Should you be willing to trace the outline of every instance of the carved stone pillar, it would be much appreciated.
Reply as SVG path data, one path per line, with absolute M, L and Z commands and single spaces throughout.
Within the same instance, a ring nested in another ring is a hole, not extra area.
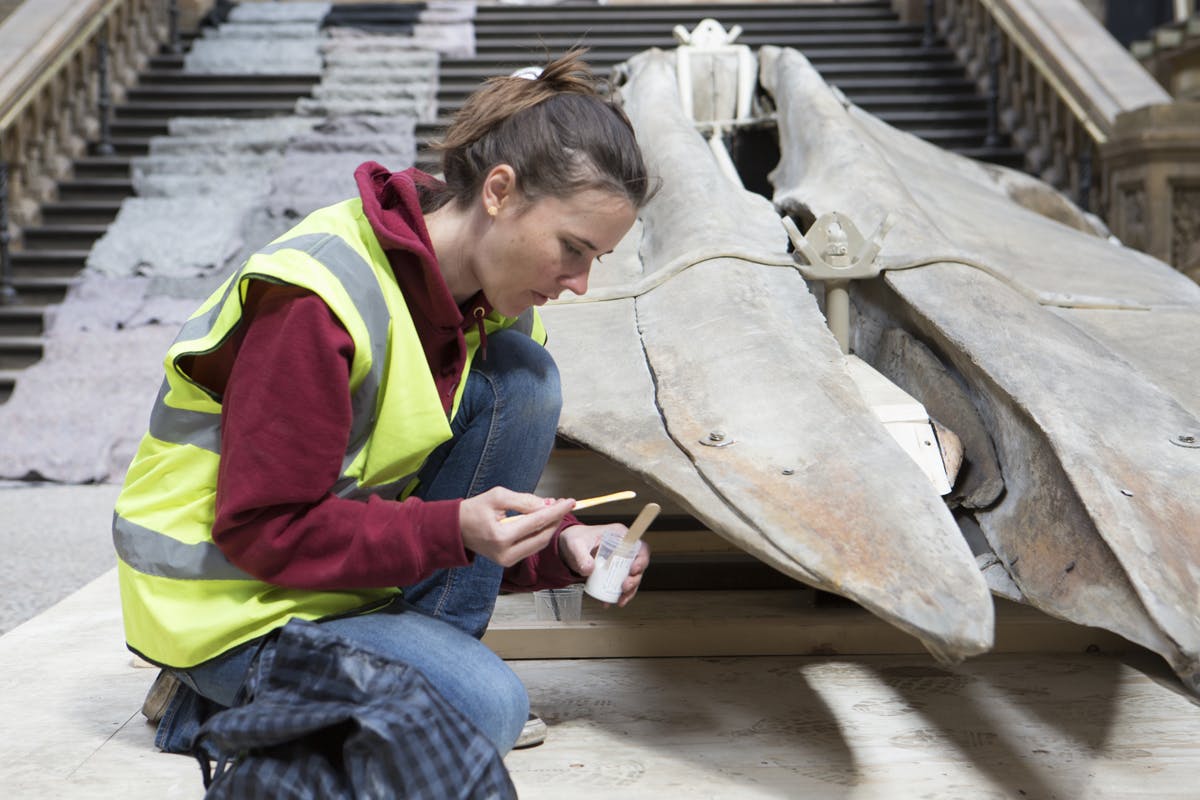
M 1200 102 L 1177 102 L 1172 104 L 1154 105 L 1123 113 L 1118 116 L 1110 139 L 1101 149 L 1107 188 L 1109 227 L 1125 244 L 1152 254 L 1200 282 Z

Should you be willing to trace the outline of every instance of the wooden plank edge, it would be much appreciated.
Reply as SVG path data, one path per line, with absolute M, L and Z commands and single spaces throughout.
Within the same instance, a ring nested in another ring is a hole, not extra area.
M 927 652 L 919 640 L 860 608 L 804 608 L 800 599 L 794 611 L 781 614 L 769 609 L 760 615 L 711 617 L 704 613 L 721 592 L 649 592 L 637 599 L 644 603 L 654 595 L 695 596 L 687 613 L 675 612 L 661 616 L 624 614 L 631 609 L 590 610 L 577 623 L 534 620 L 532 602 L 520 594 L 506 599 L 527 605 L 528 614 L 514 619 L 509 617 L 494 621 L 483 641 L 504 659 L 766 656 L 905 655 Z M 994 653 L 1121 653 L 1142 649 L 1111 632 L 1054 619 L 1034 609 L 998 599 Z

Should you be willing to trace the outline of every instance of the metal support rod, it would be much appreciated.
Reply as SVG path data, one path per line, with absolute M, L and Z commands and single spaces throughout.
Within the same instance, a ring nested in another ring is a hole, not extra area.
M 989 34 L 988 43 L 988 91 L 987 98 L 988 124 L 985 145 L 989 147 L 994 147 L 1000 145 L 999 115 L 1000 36 L 994 27 Z
M 96 148 L 96 154 L 103 156 L 109 156 L 116 153 L 112 143 L 110 114 L 112 105 L 110 87 L 109 64 L 108 21 L 100 29 L 99 40 L 97 46 L 98 100 L 100 139 Z
M 182 50 L 179 27 L 179 9 L 177 0 L 168 0 L 168 49 L 171 54 L 180 54 Z
M 8 166 L 7 161 L 0 157 L 0 305 L 8 305 L 14 303 L 17 298 L 12 271 L 10 247 L 9 218 L 8 205 L 9 201 Z
M 849 354 L 849 281 L 835 281 L 831 280 L 825 282 L 825 301 L 827 322 L 838 343 L 840 348 L 844 354 Z
M 934 18 L 935 14 L 935 0 L 925 0 L 925 8 L 924 31 L 922 42 L 923 48 L 930 48 L 935 44 L 936 38 Z
M 1077 202 L 1080 208 L 1086 212 L 1090 210 L 1090 196 L 1092 188 L 1092 169 L 1093 161 L 1092 146 L 1089 141 L 1081 151 L 1079 157 L 1078 169 L 1079 181 Z

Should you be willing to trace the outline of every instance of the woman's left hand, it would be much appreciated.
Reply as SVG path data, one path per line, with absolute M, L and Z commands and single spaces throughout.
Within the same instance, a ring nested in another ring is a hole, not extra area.
M 628 529 L 624 525 L 614 523 L 606 525 L 575 525 L 565 528 L 560 534 L 558 544 L 560 557 L 571 570 L 584 577 L 591 575 L 595 568 L 594 554 L 601 540 L 606 532 L 614 529 L 623 533 Z M 629 575 L 622 584 L 620 597 L 617 603 L 618 607 L 624 607 L 636 594 L 650 559 L 649 545 L 643 540 L 631 567 Z

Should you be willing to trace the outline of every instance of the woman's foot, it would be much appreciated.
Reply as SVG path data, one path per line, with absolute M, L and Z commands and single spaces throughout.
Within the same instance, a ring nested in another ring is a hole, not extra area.
M 547 725 L 540 717 L 531 712 L 513 748 L 518 749 L 528 748 L 542 744 L 545 740 L 547 735 Z
M 161 670 L 149 690 L 143 703 L 142 712 L 149 723 L 158 723 L 164 714 L 167 707 L 180 685 L 178 679 L 172 674 L 165 670 Z

